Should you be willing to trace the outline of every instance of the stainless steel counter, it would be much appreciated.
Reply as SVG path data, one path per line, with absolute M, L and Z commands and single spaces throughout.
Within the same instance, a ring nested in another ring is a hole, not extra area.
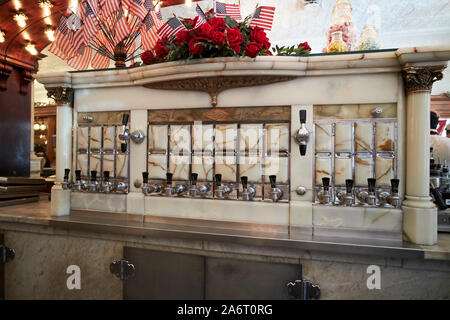
M 50 217 L 50 202 L 43 199 L 37 203 L 24 204 L 0 208 L 0 229 L 8 229 L 8 225 L 15 223 L 42 225 L 57 229 L 83 231 L 83 232 L 118 235 L 129 235 L 158 238 L 168 238 L 219 242 L 278 248 L 287 248 L 303 250 L 362 255 L 368 255 L 397 258 L 427 259 L 436 260 L 450 260 L 450 234 L 439 234 L 437 246 L 423 246 L 410 244 L 406 242 L 372 241 L 367 241 L 351 239 L 292 235 L 277 227 L 269 228 L 251 224 L 240 224 L 224 222 L 204 221 L 188 219 L 166 218 L 126 214 L 117 214 L 94 212 L 73 211 L 70 216 Z

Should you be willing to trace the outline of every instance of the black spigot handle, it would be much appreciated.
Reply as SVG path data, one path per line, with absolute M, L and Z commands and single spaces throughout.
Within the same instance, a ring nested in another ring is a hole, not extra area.
M 81 170 L 75 170 L 76 180 L 77 181 L 81 181 Z
M 121 143 L 121 152 L 123 152 L 123 153 L 127 151 L 127 143 Z
M 352 193 L 353 184 L 353 180 L 351 179 L 347 179 L 345 180 L 346 186 L 346 192 L 349 193 L 347 194 Z
M 300 144 L 299 146 L 300 154 L 301 156 L 305 156 L 306 155 L 306 151 L 307 147 L 306 144 Z
M 330 182 L 330 178 L 328 177 L 323 177 L 322 180 L 323 187 L 325 191 L 328 191 L 329 189 Z
M 394 193 L 398 193 L 399 187 L 399 179 L 391 179 L 391 192 Z
M 198 174 L 196 173 L 191 173 L 191 183 L 192 185 L 196 185 L 197 183 Z
M 271 186 L 271 188 L 275 188 L 277 187 L 276 184 L 276 175 L 271 175 L 270 174 L 269 179 Z
M 247 189 L 248 179 L 248 177 L 246 176 L 241 176 L 241 182 L 243 189 Z
M 222 176 L 221 174 L 216 174 L 215 177 L 216 186 L 219 187 L 221 186 L 221 182 Z
M 376 179 L 374 178 L 369 178 L 367 179 L 368 185 L 368 191 L 374 193 L 375 191 Z
M 122 125 L 125 126 L 127 125 L 129 118 L 129 114 L 124 114 L 122 120 Z
M 94 182 L 96 181 L 97 177 L 97 172 L 96 170 L 92 170 L 91 173 L 91 181 Z
M 303 109 L 299 111 L 300 117 L 300 122 L 301 124 L 305 124 L 306 122 L 306 110 Z
M 166 173 L 166 181 L 167 185 L 172 185 L 172 180 L 173 174 L 171 173 Z
M 64 171 L 64 180 L 67 181 L 69 180 L 70 169 L 66 168 Z
M 144 184 L 148 184 L 148 180 L 149 174 L 148 172 L 142 172 L 143 182 Z
M 109 182 L 110 180 L 110 171 L 105 171 L 103 172 L 104 180 L 105 182 Z

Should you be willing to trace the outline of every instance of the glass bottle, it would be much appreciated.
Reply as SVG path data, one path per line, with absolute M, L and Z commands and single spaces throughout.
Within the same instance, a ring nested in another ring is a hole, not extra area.
M 330 43 L 327 48 L 327 52 L 329 53 L 338 52 L 345 52 L 347 51 L 347 47 L 346 43 L 343 40 L 342 31 L 337 31 L 332 33 L 332 38 Z
M 361 39 L 359 44 L 357 48 L 358 51 L 374 50 L 381 49 L 381 44 L 378 37 L 378 33 L 376 27 L 373 25 L 366 25 L 361 33 Z
M 342 33 L 342 40 L 346 43 L 347 51 L 351 51 L 355 49 L 357 39 L 356 28 L 351 15 L 352 11 L 352 7 L 349 0 L 336 0 L 336 3 L 333 9 L 331 24 L 327 31 L 327 47 L 331 44 L 332 40 L 332 35 L 334 32 L 341 31 Z

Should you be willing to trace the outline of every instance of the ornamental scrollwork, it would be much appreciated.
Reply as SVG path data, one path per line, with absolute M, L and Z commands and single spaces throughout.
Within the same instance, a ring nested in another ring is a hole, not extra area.
M 403 68 L 402 73 L 405 84 L 406 91 L 409 93 L 419 91 L 430 91 L 431 93 L 433 82 L 443 79 L 443 74 L 442 72 L 445 68 L 445 66 L 431 66 L 423 67 L 409 66 Z
M 57 105 L 64 105 L 71 104 L 73 99 L 73 89 L 68 87 L 46 87 L 48 97 L 54 100 Z

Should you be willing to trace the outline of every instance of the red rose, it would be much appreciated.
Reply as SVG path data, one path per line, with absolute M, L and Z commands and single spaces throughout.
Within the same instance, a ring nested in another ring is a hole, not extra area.
M 194 38 L 198 41 L 207 41 L 211 40 L 212 27 L 208 23 L 204 23 L 194 31 Z
M 183 43 L 187 43 L 190 41 L 191 37 L 190 31 L 186 30 L 182 30 L 176 34 L 176 38 L 175 41 L 177 45 L 182 45 Z
M 215 17 L 208 21 L 208 22 L 212 27 L 212 28 L 220 31 L 224 31 L 225 27 L 225 20 L 223 18 L 219 18 Z
M 254 42 L 249 42 L 246 47 L 245 50 L 245 55 L 246 55 L 252 58 L 255 58 L 262 49 L 262 48 L 261 44 Z
M 233 29 L 227 28 L 226 31 L 226 36 L 229 44 L 233 49 L 236 47 L 241 45 L 243 40 L 243 37 L 238 28 L 237 27 Z
M 239 45 L 236 46 L 232 48 L 236 53 L 237 54 L 239 54 L 241 50 L 241 46 Z
M 149 51 L 145 51 L 141 56 L 141 59 L 143 63 L 147 65 L 153 63 L 154 61 L 154 53 L 153 55 L 152 51 L 148 50 Z
M 188 30 L 189 29 L 193 29 L 197 22 L 199 17 L 197 15 L 194 19 L 186 18 L 182 20 L 182 22 Z
M 268 39 L 264 29 L 263 29 L 259 27 L 255 27 L 251 32 L 250 37 L 251 37 L 251 41 L 259 43 L 263 43 L 267 41 L 268 43 Z
M 209 18 L 215 15 L 214 10 L 214 8 L 211 8 L 207 13 L 206 11 L 205 15 L 208 19 Z
M 226 42 L 226 38 L 224 33 L 219 31 L 213 31 L 212 34 L 211 38 L 213 43 L 217 45 L 224 45 Z
M 165 59 L 169 51 L 168 47 L 166 45 L 167 38 L 163 38 L 158 40 L 155 47 L 155 53 L 158 59 L 161 60 Z
M 300 43 L 298 46 L 298 48 L 303 48 L 303 50 L 307 51 L 311 51 L 311 47 L 309 46 L 308 42 L 303 42 L 305 43 Z
M 193 39 L 189 41 L 189 50 L 191 54 L 196 55 L 200 55 L 202 54 L 204 49 L 202 44 L 198 42 Z

